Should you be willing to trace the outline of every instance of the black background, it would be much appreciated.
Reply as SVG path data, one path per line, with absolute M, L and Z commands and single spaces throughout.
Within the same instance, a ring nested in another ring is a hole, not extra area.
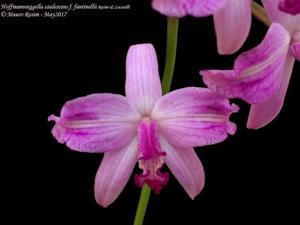
M 166 18 L 152 10 L 149 1 L 125 1 L 131 5 L 131 9 L 122 11 L 78 12 L 61 19 L 1 19 L 1 47 L 2 107 L 4 130 L 2 152 L 4 181 L 2 186 L 8 190 L 2 192 L 3 199 L 9 200 L 4 204 L 10 219 L 42 224 L 46 222 L 71 224 L 82 221 L 82 224 L 132 224 L 140 191 L 131 178 L 126 187 L 117 200 L 105 210 L 96 204 L 93 194 L 94 177 L 103 154 L 86 154 L 68 150 L 66 146 L 58 144 L 50 133 L 53 124 L 47 122 L 47 116 L 53 113 L 58 115 L 63 104 L 68 100 L 89 94 L 106 92 L 124 94 L 125 68 L 126 53 L 130 45 L 140 43 L 151 43 L 156 47 L 161 75 L 164 64 L 166 25 Z M 240 113 L 232 116 L 232 120 L 238 123 L 238 133 L 219 144 L 195 149 L 206 170 L 206 184 L 204 189 L 194 201 L 190 199 L 172 175 L 170 181 L 159 196 L 152 194 L 145 220 L 145 225 L 162 224 L 212 224 L 218 221 L 219 224 L 232 223 L 243 224 L 247 222 L 277 222 L 282 220 L 286 224 L 295 219 L 297 209 L 299 188 L 296 184 L 299 179 L 299 164 L 297 159 L 299 115 L 297 95 L 300 69 L 299 62 L 296 62 L 284 107 L 281 113 L 271 124 L 260 130 L 249 130 L 245 128 L 249 106 L 241 101 L 235 101 L 241 108 Z M 232 56 L 221 56 L 217 55 L 212 17 L 202 18 L 184 17 L 180 22 L 179 31 L 178 54 L 172 89 L 190 86 L 203 86 L 198 70 L 211 68 L 222 69 L 231 68 L 235 59 L 240 53 L 257 45 L 262 39 L 268 28 L 254 19 L 249 37 L 241 50 Z M 99 5 L 109 1 L 98 1 Z

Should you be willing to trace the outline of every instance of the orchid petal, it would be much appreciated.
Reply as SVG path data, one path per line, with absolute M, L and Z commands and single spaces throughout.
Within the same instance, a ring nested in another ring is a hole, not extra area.
M 153 0 L 152 3 L 152 8 L 162 14 L 166 16 L 173 17 L 182 17 L 187 15 L 187 11 L 185 7 L 186 5 L 185 0 Z
M 220 142 L 227 138 L 228 134 L 234 134 L 236 129 L 235 125 L 229 121 L 230 114 L 238 110 L 237 106 L 233 105 L 231 106 L 228 99 L 215 94 L 207 88 L 195 88 L 191 87 L 177 90 L 169 93 L 164 96 L 158 101 L 153 110 L 151 116 L 157 123 L 159 128 L 159 132 L 173 145 L 186 148 L 189 147 L 202 146 Z
M 85 97 L 81 97 L 65 103 L 61 111 L 61 117 L 50 116 L 47 120 L 54 120 L 56 124 L 53 129 L 52 133 L 59 143 L 65 143 L 70 149 L 85 152 L 101 152 L 119 149 L 128 143 L 133 138 L 136 133 L 136 124 L 140 117 L 134 107 L 130 105 L 126 98 L 120 95 L 108 94 L 93 94 Z
M 188 15 L 199 17 L 207 16 L 211 15 L 223 7 L 228 1 L 229 0 L 197 0 L 193 1 L 187 0 L 153 0 L 152 3 L 152 8 L 164 15 L 166 16 L 175 17 L 182 17 Z
M 234 65 L 234 70 L 212 70 L 200 71 L 204 81 L 207 86 L 219 94 L 224 95 L 229 98 L 240 98 L 251 104 L 255 104 L 264 101 L 273 94 L 278 85 L 278 78 L 282 72 L 287 54 L 290 40 L 290 37 L 287 31 L 279 24 L 272 24 L 264 39 L 261 44 L 247 52 L 245 52 L 238 57 Z
M 127 97 L 136 107 L 138 111 L 142 114 L 150 114 L 153 107 L 158 98 L 162 95 L 161 89 L 161 85 L 159 76 L 157 58 L 155 50 L 151 44 L 140 44 L 131 46 L 128 51 L 126 65 L 126 84 L 125 88 Z
M 231 3 L 229 2 L 233 0 L 197 0 L 193 1 L 186 1 L 189 2 L 193 2 L 189 4 L 187 4 L 188 14 L 197 17 L 201 17 L 208 16 L 213 14 L 224 7 L 225 5 Z
M 279 78 L 279 80 L 280 86 L 276 90 L 273 95 L 267 101 L 257 104 L 251 106 L 250 112 L 248 118 L 247 126 L 248 128 L 257 129 L 262 127 L 266 125 L 272 121 L 279 113 L 283 105 L 288 86 L 291 76 L 293 67 L 295 60 L 292 56 L 288 56 L 285 63 L 284 69 Z
M 166 152 L 166 156 L 164 160 L 167 165 L 171 171 L 178 181 L 182 186 L 189 196 L 189 197 L 193 199 L 200 193 L 204 186 L 205 180 L 205 175 L 204 170 L 202 164 L 194 150 L 195 149 L 189 148 L 181 148 L 175 147 L 170 144 L 165 140 L 161 137 L 161 144 L 162 150 Z
M 300 18 L 300 14 L 296 15 L 286 14 L 288 13 L 283 12 L 279 9 L 279 5 L 282 0 L 262 0 L 264 7 L 266 10 L 269 16 L 272 21 L 273 22 L 282 24 L 288 31 L 292 33 L 297 31 L 298 30 L 299 31 Z
M 231 54 L 237 51 L 242 46 L 246 39 L 249 33 L 251 25 L 251 7 L 250 0 L 230 0 L 222 9 L 218 11 L 213 15 L 217 41 L 218 50 L 219 54 Z
M 112 203 L 119 195 L 125 186 L 129 179 L 133 171 L 135 165 L 138 159 L 138 147 L 137 138 L 134 138 L 130 144 L 119 150 L 114 151 L 105 153 L 102 161 L 96 175 L 95 180 L 95 188 L 94 186 L 95 197 L 98 204 L 104 207 L 106 207 Z

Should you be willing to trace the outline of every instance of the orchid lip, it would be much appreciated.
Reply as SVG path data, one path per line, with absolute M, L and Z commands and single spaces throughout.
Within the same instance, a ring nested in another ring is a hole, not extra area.
M 291 14 L 291 15 L 295 16 L 300 13 L 300 2 L 299 4 L 298 0 L 284 0 L 279 3 L 279 10 L 281 10 L 283 12 Z
M 145 183 L 149 185 L 151 189 L 153 189 L 156 193 L 160 192 L 162 186 L 167 184 L 169 176 L 168 173 L 161 173 L 160 170 L 164 163 L 163 157 L 167 156 L 165 152 L 161 151 L 157 133 L 157 127 L 156 123 L 152 121 L 149 117 L 144 117 L 138 127 L 139 155 L 139 168 L 143 170 L 143 173 L 135 176 L 135 182 L 138 186 L 142 187 Z

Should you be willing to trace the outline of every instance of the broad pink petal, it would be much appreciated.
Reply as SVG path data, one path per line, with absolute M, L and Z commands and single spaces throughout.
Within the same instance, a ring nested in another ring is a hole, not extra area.
M 261 44 L 247 52 L 245 52 L 238 57 L 234 65 L 234 70 L 205 70 L 200 72 L 206 85 L 216 92 L 229 98 L 240 98 L 251 104 L 255 104 L 264 101 L 273 94 L 278 85 L 278 78 L 282 72 L 289 47 L 290 37 L 287 31 L 279 24 L 273 23 L 269 29 L 269 30 Z
M 222 8 L 232 0 L 200 0 L 188 1 L 188 0 L 185 2 L 192 2 L 189 4 L 187 4 L 188 14 L 193 16 L 198 17 L 208 16 L 213 14 Z
M 295 32 L 300 29 L 300 14 L 296 15 L 293 15 L 283 12 L 279 9 L 279 5 L 282 0 L 262 0 L 264 6 L 269 16 L 272 21 L 273 22 L 282 24 L 288 31 L 292 33 Z
M 136 163 L 138 158 L 138 149 L 137 138 L 134 138 L 130 144 L 126 146 L 119 150 L 114 151 L 105 153 L 102 161 L 95 178 L 95 182 L 94 191 L 96 200 L 99 205 L 106 207 L 112 203 L 119 195 L 125 186 L 128 181 Z
M 300 41 L 295 43 L 294 43 L 290 45 L 290 54 L 294 57 L 299 61 L 300 61 Z
M 246 39 L 249 33 L 251 25 L 251 7 L 250 0 L 230 0 L 222 9 L 218 11 L 213 15 L 218 49 L 219 54 L 231 54 L 237 51 L 242 46 Z
M 158 101 L 150 117 L 157 122 L 160 134 L 161 134 L 173 145 L 185 148 L 208 145 L 220 142 L 227 138 L 228 134 L 234 134 L 236 129 L 236 125 L 229 121 L 230 114 L 237 111 L 238 107 L 229 103 L 228 99 L 215 94 L 207 88 L 195 88 L 191 87 L 176 90 L 165 95 Z
M 279 78 L 280 87 L 274 92 L 273 96 L 266 101 L 261 103 L 257 104 L 251 106 L 250 113 L 248 117 L 247 127 L 249 128 L 256 129 L 263 127 L 272 121 L 279 113 L 283 105 L 288 86 L 292 72 L 293 67 L 295 59 L 293 57 L 289 56 L 288 56 L 286 60 L 284 69 Z
M 192 0 L 194 1 L 188 0 L 153 0 L 152 3 L 152 7 L 157 11 L 166 16 L 175 17 L 182 17 L 188 15 L 199 17 L 207 16 L 211 15 L 224 6 L 228 1 L 229 0 Z
M 166 16 L 173 17 L 182 17 L 187 15 L 186 4 L 187 1 L 185 0 L 152 0 L 152 8 L 162 14 Z
M 140 116 L 133 106 L 131 106 L 127 99 L 124 96 L 111 94 L 95 94 L 77 98 L 66 103 L 62 108 L 60 118 L 51 115 L 48 120 L 54 120 L 56 124 L 53 129 L 52 133 L 59 143 L 65 143 L 70 149 L 85 152 L 101 152 L 119 149 L 128 143 L 136 135 L 137 122 L 140 118 Z
M 284 12 L 294 15 L 296 15 L 300 13 L 300 1 L 298 0 L 281 0 L 280 4 L 279 5 L 279 9 Z
M 135 105 L 138 111 L 142 114 L 147 114 L 149 115 L 154 105 L 158 98 L 162 96 L 158 67 L 157 58 L 155 50 L 151 44 L 140 44 L 131 46 L 128 51 L 126 65 L 126 86 L 125 86 L 127 98 Z
M 204 170 L 202 164 L 194 150 L 195 149 L 189 148 L 181 148 L 175 147 L 170 144 L 165 140 L 161 137 L 161 144 L 162 150 L 166 152 L 166 156 L 164 160 L 171 171 L 178 181 L 182 186 L 189 196 L 189 197 L 193 199 L 200 193 L 204 186 L 205 182 L 205 175 Z

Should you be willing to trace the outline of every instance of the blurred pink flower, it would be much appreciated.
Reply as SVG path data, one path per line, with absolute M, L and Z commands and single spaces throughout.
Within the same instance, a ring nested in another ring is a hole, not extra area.
M 135 176 L 135 183 L 140 187 L 145 183 L 149 185 L 151 189 L 158 193 L 163 185 L 168 182 L 168 173 L 160 171 L 161 167 L 166 164 L 190 197 L 193 198 L 200 193 L 204 185 L 204 173 L 202 165 L 192 147 L 203 146 L 220 142 L 227 138 L 228 134 L 234 134 L 236 130 L 236 125 L 229 121 L 230 114 L 238 110 L 237 105 L 230 105 L 229 100 L 213 93 L 208 89 L 192 87 L 179 89 L 162 96 L 161 87 L 155 50 L 151 44 L 132 45 L 128 52 L 126 66 L 126 83 L 125 87 L 126 97 L 115 94 L 94 94 L 78 98 L 68 102 L 62 108 L 60 117 L 50 115 L 49 120 L 57 122 L 51 132 L 59 143 L 65 143 L 71 150 L 94 153 L 105 152 L 95 179 L 95 197 L 97 202 L 105 207 L 112 203 L 119 195 L 128 181 L 136 163 L 139 162 L 139 168 L 143 170 L 142 174 Z
M 152 7 L 162 14 L 171 17 L 181 17 L 189 15 L 196 17 L 201 17 L 213 15 L 214 22 L 216 33 L 218 52 L 221 54 L 231 54 L 237 51 L 243 44 L 249 34 L 251 23 L 251 9 L 250 0 L 177 0 L 152 0 Z
M 208 70 L 200 71 L 206 84 L 212 89 L 218 93 L 231 98 L 240 98 L 251 104 L 250 114 L 248 118 L 247 127 L 255 129 L 263 127 L 273 120 L 278 114 L 283 106 L 284 100 L 290 79 L 295 59 L 300 60 L 300 14 L 294 16 L 283 12 L 279 10 L 279 6 L 280 0 L 263 0 L 264 7 L 273 23 L 269 29 L 262 43 L 249 51 L 242 54 L 236 59 L 233 70 Z

